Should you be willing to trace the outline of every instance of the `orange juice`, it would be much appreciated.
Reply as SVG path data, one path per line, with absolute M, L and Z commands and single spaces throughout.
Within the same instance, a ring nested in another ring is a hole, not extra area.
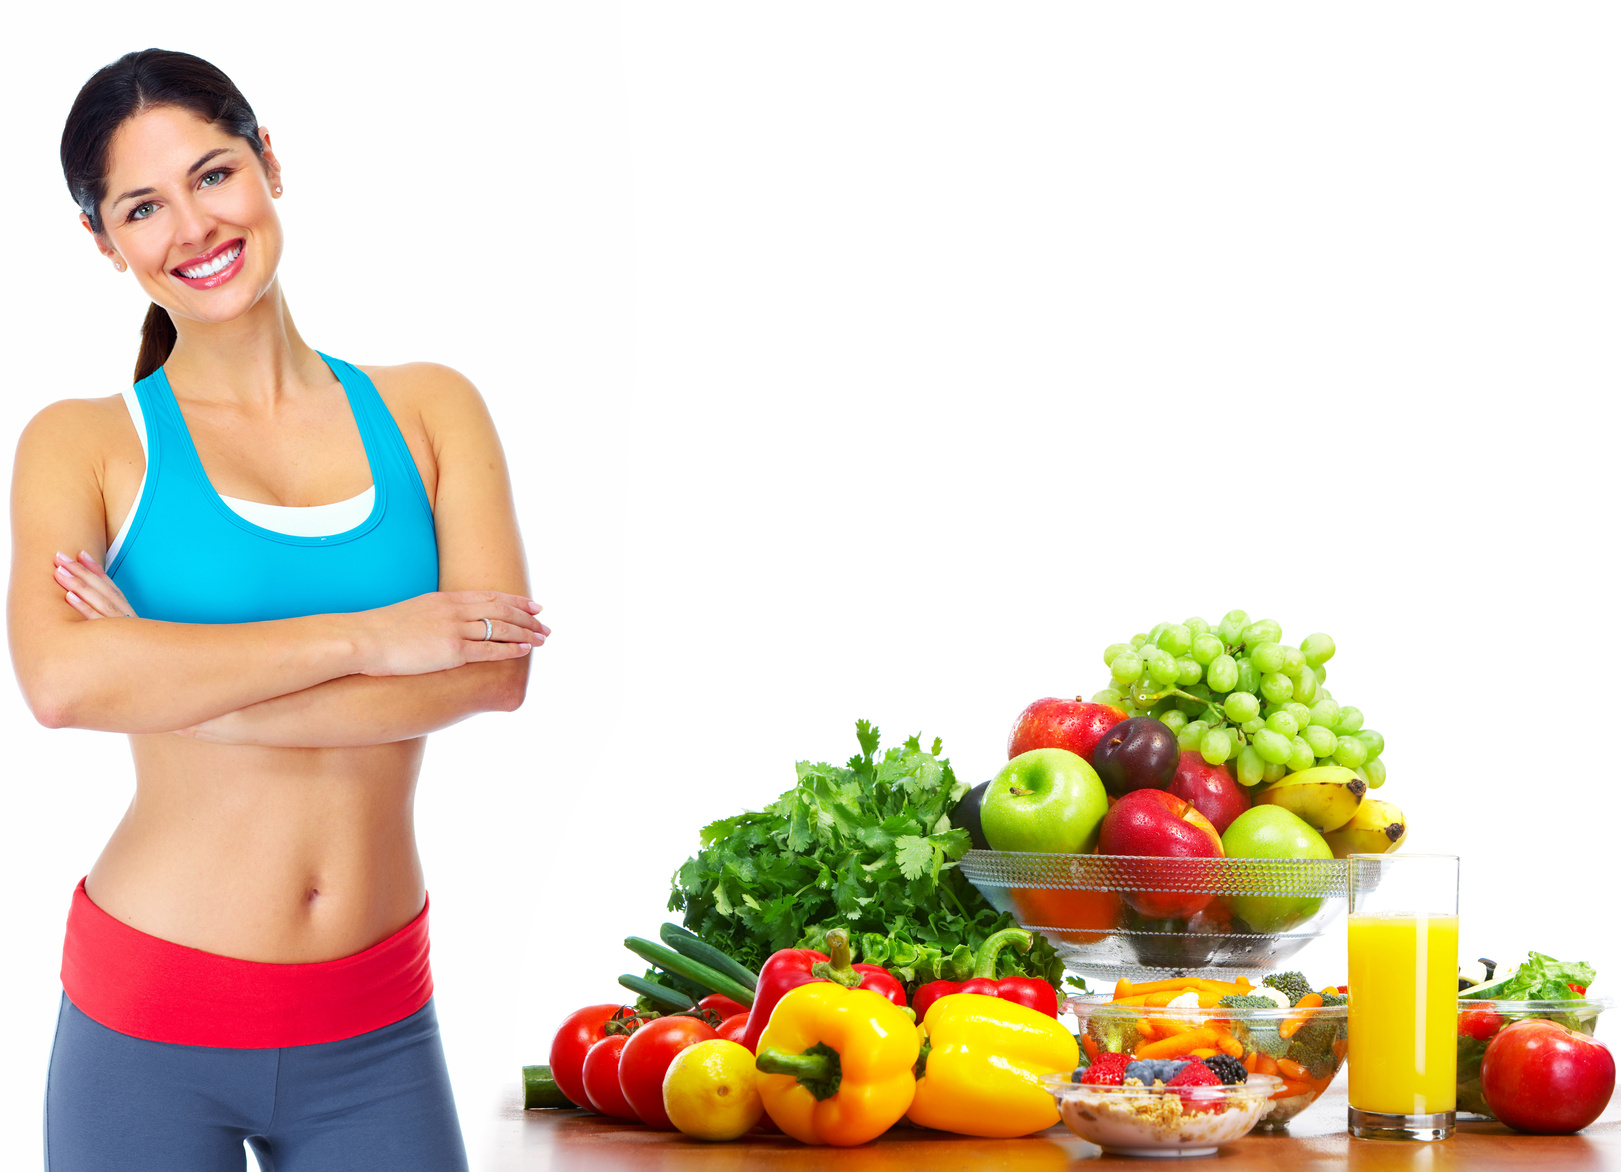
M 1397 1115 L 1425 1115 L 1454 1110 L 1456 1093 L 1458 921 L 1456 916 L 1360 915 L 1349 917 L 1348 958 L 1349 1102 L 1358 1110 Z

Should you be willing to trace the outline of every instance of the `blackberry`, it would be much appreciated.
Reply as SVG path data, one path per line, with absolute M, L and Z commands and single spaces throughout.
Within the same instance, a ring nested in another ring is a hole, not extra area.
M 1202 1059 L 1202 1061 L 1221 1081 L 1225 1085 L 1244 1084 L 1247 1080 L 1248 1072 L 1240 1061 L 1227 1054 L 1220 1054 Z

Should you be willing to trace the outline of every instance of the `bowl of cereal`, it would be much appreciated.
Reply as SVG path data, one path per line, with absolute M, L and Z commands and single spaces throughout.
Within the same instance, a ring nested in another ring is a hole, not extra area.
M 1135 1076 L 1125 1076 L 1119 1085 L 1075 1079 L 1064 1073 L 1041 1076 L 1043 1082 L 1056 1099 L 1061 1121 L 1075 1134 L 1113 1154 L 1160 1157 L 1169 1156 L 1186 1157 L 1216 1154 L 1218 1147 L 1248 1133 L 1267 1106 L 1279 1080 L 1275 1077 L 1251 1074 L 1242 1082 L 1226 1082 L 1217 1077 L 1188 1078 L 1186 1068 L 1204 1064 L 1188 1063 L 1167 1082 L 1144 1071 L 1151 1084 Z

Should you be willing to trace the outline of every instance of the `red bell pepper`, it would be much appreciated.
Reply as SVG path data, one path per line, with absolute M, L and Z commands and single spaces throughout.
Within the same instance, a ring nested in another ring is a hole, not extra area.
M 881 966 L 869 964 L 851 965 L 848 931 L 833 928 L 826 936 L 830 955 L 809 949 L 784 949 L 772 954 L 761 968 L 754 1001 L 749 1011 L 748 1024 L 739 1041 L 751 1051 L 755 1049 L 776 1004 L 791 989 L 817 980 L 828 980 L 849 988 L 864 988 L 878 993 L 901 1008 L 907 1007 L 904 988 L 900 981 Z
M 1057 993 L 1051 983 L 1039 978 L 1017 977 L 995 979 L 997 958 L 1003 947 L 1010 945 L 1027 952 L 1032 942 L 1032 934 L 1021 928 L 1009 928 L 993 934 L 984 941 L 976 955 L 973 977 L 965 982 L 939 980 L 924 984 L 915 992 L 912 1006 L 917 1019 L 921 1021 L 935 1000 L 956 993 L 973 993 L 992 996 L 1022 1004 L 1055 1018 L 1059 1015 Z

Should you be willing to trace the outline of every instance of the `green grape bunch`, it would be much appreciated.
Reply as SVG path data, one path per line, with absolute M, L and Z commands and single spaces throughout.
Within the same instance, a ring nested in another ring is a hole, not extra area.
M 1281 625 L 1270 619 L 1251 621 L 1245 611 L 1233 609 L 1215 627 L 1201 618 L 1156 625 L 1151 631 L 1105 648 L 1104 661 L 1112 676 L 1111 685 L 1092 696 L 1092 701 L 1123 709 L 1128 717 L 1150 715 L 1171 728 L 1182 751 L 1196 751 L 1211 765 L 1229 764 L 1240 784 L 1252 786 L 1318 765 L 1333 764 L 1353 769 L 1374 789 L 1385 783 L 1384 737 L 1365 727 L 1361 710 L 1338 704 L 1326 688 L 1326 664 L 1335 654 L 1334 640 L 1323 632 L 1309 635 L 1296 647 L 1283 643 Z

